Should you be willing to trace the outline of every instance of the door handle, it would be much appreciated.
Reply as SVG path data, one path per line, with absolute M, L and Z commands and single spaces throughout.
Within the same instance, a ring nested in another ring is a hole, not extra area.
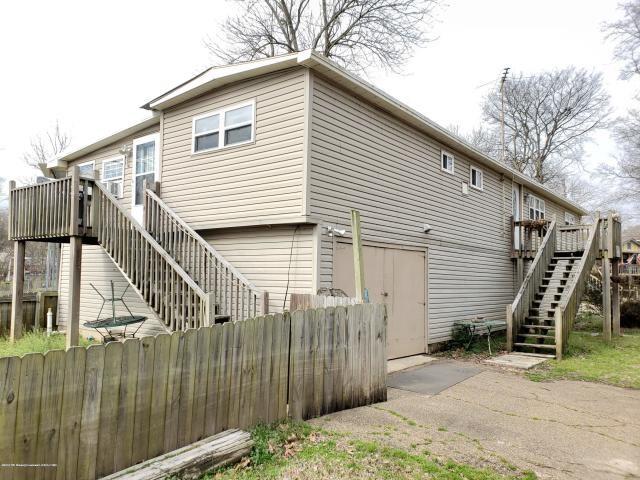
M 382 296 L 387 297 L 389 296 L 389 293 L 384 291 L 382 291 L 381 294 Z

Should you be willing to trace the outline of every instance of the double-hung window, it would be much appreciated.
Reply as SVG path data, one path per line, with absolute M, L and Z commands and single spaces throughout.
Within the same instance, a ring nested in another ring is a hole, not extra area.
M 102 179 L 107 190 L 117 198 L 121 198 L 123 196 L 124 166 L 124 159 L 121 155 L 104 161 L 102 169 Z
M 441 169 L 446 172 L 453 174 L 454 172 L 454 165 L 455 161 L 454 156 L 450 153 L 443 150 L 441 153 Z
M 569 226 L 577 224 L 576 223 L 576 216 L 571 213 L 567 212 L 566 211 L 564 215 L 565 225 Z
M 476 167 L 472 166 L 470 168 L 470 185 L 474 188 L 479 190 L 483 190 L 483 171 Z
M 254 117 L 255 103 L 252 102 L 205 114 L 194 118 L 193 123 L 192 153 L 198 153 L 252 142 L 254 138 L 255 124 Z
M 529 219 L 534 220 L 545 219 L 545 201 L 533 195 L 528 195 L 528 201 Z

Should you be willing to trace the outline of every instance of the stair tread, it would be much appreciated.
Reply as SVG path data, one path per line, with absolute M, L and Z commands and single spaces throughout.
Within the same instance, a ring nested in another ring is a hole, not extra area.
M 555 350 L 556 346 L 555 345 L 547 344 L 533 344 L 527 343 L 517 342 L 513 344 L 516 346 L 523 347 L 527 347 L 536 349 L 551 349 Z
M 530 324 L 526 324 L 522 326 L 525 328 L 534 328 L 547 329 L 547 330 L 551 329 L 555 329 L 555 326 L 551 325 L 538 325 Z
M 523 333 L 518 333 L 517 335 L 521 337 L 530 338 L 540 338 L 551 339 L 555 339 L 554 335 L 537 334 Z
M 546 358 L 555 358 L 555 355 L 551 354 L 547 354 L 528 352 L 517 352 L 519 355 L 535 357 Z

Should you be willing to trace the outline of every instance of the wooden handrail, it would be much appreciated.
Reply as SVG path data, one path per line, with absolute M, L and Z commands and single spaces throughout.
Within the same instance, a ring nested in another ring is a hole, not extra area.
M 546 270 L 555 252 L 556 236 L 556 220 L 554 219 L 549 226 L 546 233 L 528 270 L 512 304 L 507 306 L 507 349 L 512 350 L 515 337 L 527 314 L 533 300 L 541 284 Z
M 257 315 L 257 299 L 262 293 L 207 242 L 185 222 L 150 189 L 145 189 L 144 225 L 146 229 L 165 250 L 182 266 L 204 291 L 213 295 L 220 315 L 230 316 L 233 321 L 242 320 Z
M 585 286 L 593 266 L 599 254 L 601 221 L 599 215 L 596 215 L 594 222 L 590 229 L 589 235 L 584 247 L 584 251 L 581 258 L 577 272 L 570 280 L 559 304 L 555 311 L 555 326 L 556 358 L 560 361 L 568 345 L 568 336 L 573 326 L 573 322 L 577 313 Z
M 93 233 L 103 247 L 152 309 L 157 313 L 171 330 L 182 330 L 212 324 L 214 317 L 214 307 L 212 296 L 203 291 L 190 276 L 154 238 L 124 210 L 115 197 L 99 182 L 94 181 L 92 196 Z

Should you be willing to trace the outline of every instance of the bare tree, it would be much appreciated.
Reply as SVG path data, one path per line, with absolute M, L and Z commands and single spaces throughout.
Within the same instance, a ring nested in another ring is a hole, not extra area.
M 530 76 L 521 75 L 508 79 L 503 88 L 505 140 L 505 162 L 522 173 L 527 173 L 542 184 L 557 182 L 565 176 L 570 168 L 580 163 L 585 143 L 590 140 L 590 133 L 607 126 L 606 120 L 610 114 L 609 97 L 603 86 L 601 74 L 571 67 L 560 70 L 544 72 Z M 486 96 L 483 106 L 484 117 L 494 132 L 499 131 L 502 118 L 502 98 L 500 92 L 491 92 Z
M 23 155 L 24 162 L 31 167 L 38 168 L 41 164 L 46 163 L 54 157 L 64 151 L 69 145 L 71 140 L 70 136 L 61 129 L 58 120 L 53 129 L 43 134 L 40 134 L 32 138 L 30 144 L 30 150 Z
M 631 110 L 627 117 L 618 119 L 613 132 L 620 151 L 616 167 L 602 166 L 601 171 L 617 181 L 618 187 L 617 191 L 619 200 L 624 200 L 632 202 L 637 202 L 640 194 L 640 110 Z
M 500 152 L 500 142 L 499 133 L 494 129 L 488 128 L 481 126 L 473 129 L 469 132 L 464 132 L 459 125 L 454 124 L 448 126 L 447 129 L 452 133 L 468 143 L 483 153 L 493 158 L 499 158 Z
M 623 67 L 620 74 L 622 78 L 629 78 L 636 74 L 640 74 L 640 0 L 631 0 L 618 6 L 622 13 L 619 20 L 604 25 L 604 30 L 608 39 L 614 41 L 615 45 L 614 55 L 617 60 L 623 62 Z
M 426 34 L 439 0 L 233 0 L 240 8 L 240 12 L 225 21 L 221 38 L 207 40 L 206 45 L 216 58 L 226 63 L 249 60 L 312 49 L 354 70 L 362 70 L 375 65 L 394 70 L 406 62 L 416 47 L 421 47 L 433 39 Z

